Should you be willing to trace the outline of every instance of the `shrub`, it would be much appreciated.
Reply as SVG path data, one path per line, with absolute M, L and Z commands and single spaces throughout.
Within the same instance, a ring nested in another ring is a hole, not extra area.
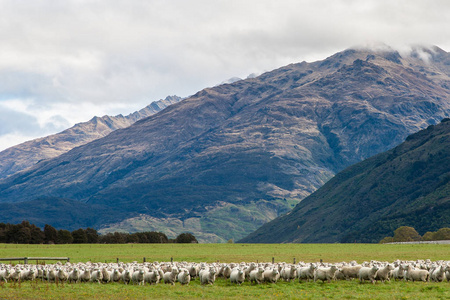
M 175 242 L 176 243 L 198 243 L 197 238 L 196 240 L 195 236 L 190 233 L 182 233 L 176 237 Z
M 394 231 L 394 235 L 393 240 L 395 242 L 403 242 L 416 241 L 420 241 L 421 237 L 417 231 L 412 227 L 404 226 L 400 227 Z

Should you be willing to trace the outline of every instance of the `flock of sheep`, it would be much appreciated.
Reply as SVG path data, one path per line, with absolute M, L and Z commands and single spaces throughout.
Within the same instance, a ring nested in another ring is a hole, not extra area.
M 450 261 L 437 261 L 433 262 L 429 260 L 405 261 L 397 261 L 391 263 L 374 261 L 358 264 L 354 261 L 349 263 L 344 262 L 335 264 L 323 263 L 305 263 L 301 262 L 297 264 L 279 263 L 189 263 L 185 262 L 123 263 L 60 263 L 44 265 L 18 265 L 14 266 L 7 264 L 0 264 L 0 281 L 6 282 L 11 281 L 18 282 L 39 280 L 51 282 L 68 283 L 90 282 L 99 283 L 120 282 L 139 285 L 164 283 L 174 285 L 177 281 L 183 286 L 198 278 L 201 284 L 214 284 L 216 278 L 225 278 L 233 284 L 241 284 L 247 280 L 252 284 L 275 283 L 279 280 L 289 281 L 322 281 L 358 279 L 361 283 L 366 281 L 370 282 L 396 280 L 434 282 L 450 281 Z

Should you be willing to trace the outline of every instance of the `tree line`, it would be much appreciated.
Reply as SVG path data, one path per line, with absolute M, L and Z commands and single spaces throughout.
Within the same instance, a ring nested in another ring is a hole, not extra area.
M 434 232 L 426 232 L 422 237 L 413 227 L 405 226 L 401 226 L 394 231 L 394 237 L 386 237 L 381 240 L 380 243 L 400 242 L 423 241 L 431 241 L 446 240 L 450 240 L 450 228 L 442 228 Z
M 43 230 L 32 223 L 31 225 L 28 221 L 24 221 L 18 224 L 0 223 L 0 243 L 36 244 L 90 244 L 101 243 L 105 244 L 134 243 L 198 243 L 197 239 L 190 233 L 182 233 L 174 239 L 169 239 L 164 233 L 158 232 L 148 232 L 126 233 L 116 232 L 103 235 L 99 234 L 94 228 L 82 228 L 72 231 L 62 229 L 58 230 L 50 225 L 46 224 Z

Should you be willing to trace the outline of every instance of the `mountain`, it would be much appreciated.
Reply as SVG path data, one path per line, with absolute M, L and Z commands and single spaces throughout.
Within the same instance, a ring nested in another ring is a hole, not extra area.
M 412 226 L 422 234 L 428 231 L 434 231 L 450 225 L 450 119 L 444 119 L 442 123 L 435 126 L 431 125 L 426 129 L 410 136 L 401 144 L 393 149 L 365 160 L 350 167 L 339 173 L 322 187 L 301 202 L 290 212 L 264 225 L 259 229 L 240 241 L 246 243 L 281 243 L 294 242 L 317 243 L 352 242 L 378 242 L 384 237 L 389 235 L 399 226 Z
M 243 238 L 267 222 L 289 211 L 300 201 L 320 187 L 336 173 L 353 164 L 397 146 L 410 134 L 437 122 L 450 115 L 450 54 L 436 47 L 416 49 L 408 55 L 401 56 L 397 51 L 374 51 L 366 49 L 349 49 L 317 62 L 292 64 L 255 77 L 206 89 L 126 128 L 117 130 L 105 137 L 76 148 L 53 159 L 44 161 L 28 169 L 0 181 L 0 202 L 2 206 L 2 221 L 9 221 L 27 203 L 34 201 L 63 201 L 75 209 L 72 203 L 81 202 L 79 210 L 97 210 L 96 216 L 85 221 L 103 232 L 120 229 L 130 231 L 161 229 L 168 233 L 193 232 L 199 241 L 223 241 Z M 44 216 L 46 212 L 33 202 L 34 211 L 27 211 L 27 217 Z
M 181 98 L 174 96 L 169 96 L 162 100 L 156 101 L 141 110 L 125 116 L 120 115 L 112 116 L 95 117 L 87 122 L 79 123 L 68 129 L 56 134 L 45 137 L 32 140 L 7 149 L 0 153 L 0 179 L 27 168 L 35 164 L 40 161 L 56 157 L 76 147 L 80 146 L 107 135 L 113 131 L 122 128 L 128 127 L 136 121 L 154 114 L 160 111 L 166 107 L 181 100 Z

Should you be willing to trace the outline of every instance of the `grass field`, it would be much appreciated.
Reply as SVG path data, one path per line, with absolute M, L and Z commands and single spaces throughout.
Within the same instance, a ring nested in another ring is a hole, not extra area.
M 425 259 L 438 260 L 450 260 L 450 245 L 420 244 L 409 245 L 363 244 L 124 244 L 107 244 L 35 245 L 7 244 L 0 244 L 0 257 L 14 257 L 63 256 L 70 257 L 71 262 L 116 262 L 117 257 L 124 262 L 136 261 L 141 262 L 145 256 L 147 261 L 170 261 L 171 257 L 176 261 L 203 262 L 249 262 L 253 261 L 266 262 L 271 262 L 273 256 L 276 262 L 293 262 L 294 257 L 297 261 L 314 262 L 322 260 L 326 262 L 335 262 L 355 260 L 360 263 L 369 260 L 392 261 L 396 259 L 407 260 Z
M 142 262 L 144 256 L 147 261 L 170 261 L 171 257 L 176 261 L 211 262 L 272 261 L 272 256 L 277 261 L 293 262 L 294 257 L 296 261 L 315 262 L 321 259 L 326 262 L 335 262 L 355 260 L 359 262 L 373 260 L 392 261 L 396 259 L 409 260 L 423 259 L 440 260 L 450 260 L 450 245 L 434 245 L 430 244 L 410 245 L 348 244 L 276 244 L 272 245 L 256 244 L 194 244 L 190 245 L 170 244 L 96 245 L 22 245 L 0 244 L 0 257 L 66 256 L 71 258 L 71 262 L 102 261 L 115 262 L 118 257 L 120 261 L 128 262 L 135 261 Z M 179 285 L 171 286 L 162 284 L 144 287 L 120 284 L 61 284 L 34 282 L 25 282 L 19 285 L 11 283 L 1 284 L 0 299 L 138 299 L 161 298 L 258 298 L 321 299 L 450 299 L 450 283 L 394 282 L 383 284 L 360 284 L 356 281 L 339 281 L 328 284 L 317 283 L 279 282 L 275 284 L 265 284 L 258 286 L 253 286 L 246 282 L 241 286 L 235 286 L 219 278 L 213 286 L 201 286 L 197 280 L 186 286 Z

